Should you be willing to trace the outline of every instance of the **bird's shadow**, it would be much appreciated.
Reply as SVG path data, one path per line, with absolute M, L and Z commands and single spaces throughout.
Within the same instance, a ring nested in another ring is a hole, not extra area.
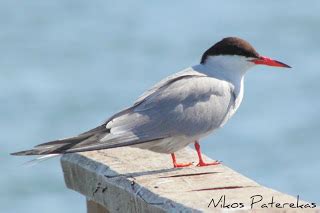
M 134 178 L 148 175 L 161 174 L 170 172 L 175 171 L 181 170 L 181 168 L 170 168 L 166 169 L 160 169 L 148 171 L 136 172 L 127 173 L 111 175 L 103 175 L 108 178 L 122 177 L 126 177 L 136 179 Z

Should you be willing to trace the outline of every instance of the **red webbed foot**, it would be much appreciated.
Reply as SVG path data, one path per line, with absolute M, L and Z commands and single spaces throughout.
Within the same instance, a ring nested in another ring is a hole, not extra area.
M 202 156 L 199 142 L 197 141 L 195 141 L 195 149 L 196 149 L 199 160 L 199 163 L 196 165 L 199 167 L 205 166 L 209 166 L 218 165 L 222 163 L 218 161 L 207 163 L 204 162 Z
M 192 165 L 191 161 L 190 163 L 176 163 L 174 164 L 174 168 L 179 168 L 188 167 Z
M 222 163 L 219 161 L 212 162 L 208 163 L 201 161 L 197 164 L 198 167 L 209 166 L 214 165 L 218 165 Z
M 178 163 L 176 162 L 176 158 L 174 153 L 171 154 L 171 155 L 174 168 L 181 168 L 190 166 L 192 165 L 191 161 L 190 163 Z

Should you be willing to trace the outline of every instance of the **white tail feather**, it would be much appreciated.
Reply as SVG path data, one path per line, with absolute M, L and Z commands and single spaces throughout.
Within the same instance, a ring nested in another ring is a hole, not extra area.
M 46 155 L 39 157 L 35 159 L 33 159 L 22 164 L 25 165 L 23 166 L 29 167 L 33 166 L 39 163 L 57 156 L 62 155 L 60 154 L 50 154 Z

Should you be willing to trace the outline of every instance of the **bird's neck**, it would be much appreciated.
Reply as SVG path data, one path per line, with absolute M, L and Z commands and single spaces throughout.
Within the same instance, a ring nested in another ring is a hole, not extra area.
M 234 87 L 234 92 L 238 95 L 243 92 L 243 82 L 244 76 L 248 69 L 252 67 L 253 65 L 249 63 L 245 57 L 237 56 L 209 56 L 206 61 L 202 64 L 197 65 L 192 68 L 197 71 L 218 79 L 230 82 Z
M 240 81 L 248 70 L 249 69 L 255 65 L 251 63 L 249 63 L 247 58 L 242 56 L 221 55 L 219 56 L 209 56 L 205 62 L 202 65 L 207 75 L 212 75 L 216 77 L 220 77 L 233 82 L 234 81 Z

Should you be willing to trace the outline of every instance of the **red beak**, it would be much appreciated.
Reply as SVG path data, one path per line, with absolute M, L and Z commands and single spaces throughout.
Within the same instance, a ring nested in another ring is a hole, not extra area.
M 283 63 L 276 60 L 274 60 L 270 58 L 262 56 L 259 57 L 259 58 L 251 60 L 250 61 L 256 64 L 259 64 L 271 66 L 279 67 L 292 68 L 288 65 Z

